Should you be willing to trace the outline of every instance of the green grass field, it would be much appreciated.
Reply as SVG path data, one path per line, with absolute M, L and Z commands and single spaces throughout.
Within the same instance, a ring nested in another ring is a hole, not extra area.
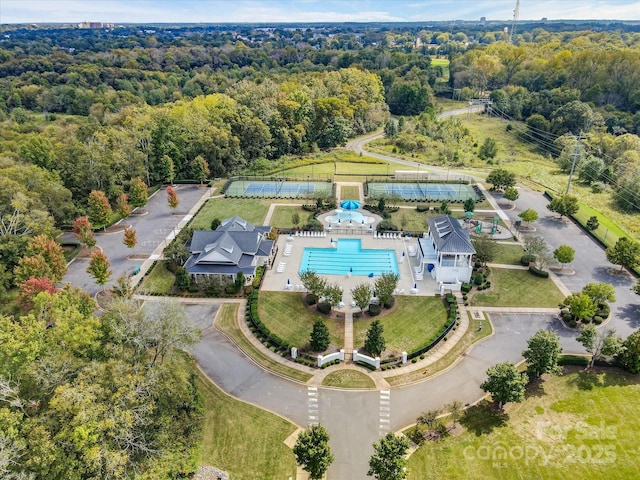
M 558 288 L 550 279 L 537 277 L 526 270 L 492 268 L 490 278 L 494 289 L 487 291 L 472 290 L 473 294 L 470 299 L 471 306 L 500 306 L 523 307 L 546 307 L 551 308 L 556 307 L 565 298 Z
M 437 297 L 421 297 L 399 296 L 395 298 L 395 307 L 390 311 L 383 310 L 383 314 L 377 317 L 354 319 L 353 331 L 354 337 L 354 348 L 363 348 L 367 330 L 374 319 L 379 319 L 384 327 L 384 337 L 386 341 L 386 353 L 391 355 L 398 356 L 404 351 L 411 352 L 426 343 L 444 324 L 447 318 L 447 313 L 441 298 Z
M 208 200 L 193 220 L 190 226 L 196 229 L 210 229 L 212 220 L 215 218 L 222 220 L 237 215 L 242 217 L 255 225 L 262 225 L 271 202 L 267 200 L 251 199 L 235 199 L 213 198 Z
M 640 404 L 640 378 L 611 371 L 594 373 L 573 367 L 562 376 L 548 378 L 529 387 L 526 400 L 520 404 L 507 404 L 503 415 L 497 413 L 485 402 L 467 410 L 460 423 L 465 429 L 460 435 L 447 437 L 437 442 L 427 441 L 410 457 L 408 465 L 409 480 L 443 479 L 499 479 L 503 480 L 579 478 L 583 480 L 629 479 L 638 477 L 638 456 L 637 433 L 640 429 L 640 416 L 637 409 Z
M 292 218 L 294 212 L 297 212 L 300 218 L 299 227 L 305 224 L 311 212 L 306 211 L 300 206 L 276 206 L 270 221 L 270 225 L 273 227 L 282 228 L 293 228 L 294 226 Z
M 241 349 L 255 361 L 264 368 L 294 379 L 304 382 L 308 381 L 311 377 L 311 375 L 294 368 L 292 368 L 273 360 L 265 355 L 252 344 L 245 336 L 237 324 L 238 304 L 225 304 L 220 307 L 220 311 L 216 319 L 215 326 L 230 337 Z
M 207 379 L 202 373 L 198 372 L 197 385 L 204 399 L 203 434 L 200 463 L 217 467 L 227 471 L 234 480 L 254 480 L 258 478 L 277 478 L 285 479 L 296 474 L 295 458 L 291 450 L 284 444 L 284 440 L 296 430 L 296 426 L 278 416 L 254 406 L 235 399 L 225 393 Z
M 314 321 L 322 315 L 315 312 L 315 306 L 307 308 L 300 293 L 288 292 L 261 292 L 259 298 L 259 318 L 269 329 L 273 333 L 290 344 L 303 348 L 309 344 L 309 337 L 312 330 Z M 327 318 L 325 320 L 330 332 L 330 342 L 341 349 L 344 345 L 344 322 L 340 320 Z
M 394 376 L 385 377 L 385 379 L 391 386 L 395 386 L 407 384 L 422 380 L 429 376 L 433 375 L 446 369 L 452 365 L 459 359 L 461 355 L 469 349 L 474 344 L 482 339 L 491 335 L 493 331 L 491 323 L 487 320 L 473 320 L 468 312 L 469 320 L 469 327 L 460 340 L 456 343 L 454 347 L 450 350 L 442 357 L 428 366 L 411 372 Z
M 327 375 L 321 385 L 334 387 L 356 389 L 375 388 L 375 383 L 368 374 L 354 369 L 341 369 Z
M 509 245 L 500 243 L 498 245 L 497 252 L 495 257 L 491 263 L 513 265 L 520 265 L 520 258 L 524 255 L 524 251 L 521 245 L 514 243 L 513 245 Z
M 171 293 L 175 279 L 175 275 L 166 269 L 166 261 L 158 261 L 149 274 L 145 278 L 140 288 L 141 292 L 160 295 L 165 295 Z

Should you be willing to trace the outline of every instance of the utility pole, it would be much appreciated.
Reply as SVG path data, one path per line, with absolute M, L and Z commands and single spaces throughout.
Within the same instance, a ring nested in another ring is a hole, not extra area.
M 564 194 L 568 194 L 570 189 L 572 178 L 575 168 L 576 164 L 579 159 L 581 155 L 581 140 L 584 138 L 581 131 L 580 134 L 576 137 L 576 141 L 574 153 L 572 155 L 573 159 L 566 190 Z

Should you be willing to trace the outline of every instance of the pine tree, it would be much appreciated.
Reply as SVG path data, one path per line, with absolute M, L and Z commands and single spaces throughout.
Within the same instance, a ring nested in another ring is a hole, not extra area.
M 366 337 L 364 346 L 367 351 L 373 355 L 379 356 L 385 349 L 386 345 L 386 342 L 383 335 L 384 330 L 383 326 L 379 320 L 374 320 L 371 324 L 369 328 L 366 333 Z
M 325 322 L 322 318 L 318 318 L 314 323 L 312 331 L 310 335 L 310 346 L 312 351 L 318 352 L 325 351 L 328 347 L 330 343 L 330 339 L 329 330 Z

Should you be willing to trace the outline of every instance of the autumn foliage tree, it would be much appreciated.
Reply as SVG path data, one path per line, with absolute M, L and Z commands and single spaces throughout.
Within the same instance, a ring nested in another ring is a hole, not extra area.
M 172 186 L 168 186 L 166 192 L 167 190 L 167 196 L 168 204 L 170 208 L 174 209 L 179 205 L 180 201 L 176 191 L 174 187 Z
M 133 249 L 137 244 L 137 234 L 135 229 L 131 227 L 127 227 L 126 229 L 125 227 L 124 233 L 123 244 L 127 246 L 128 248 Z
M 141 178 L 137 177 L 130 181 L 129 200 L 134 207 L 141 207 L 145 205 L 148 201 L 148 187 Z
M 91 255 L 89 264 L 87 271 L 94 279 L 97 285 L 103 287 L 107 283 L 112 272 L 109 268 L 110 267 L 110 263 L 106 255 L 100 250 L 95 250 Z
M 32 239 L 27 248 L 26 255 L 20 259 L 14 273 L 17 281 L 20 282 L 27 280 L 32 277 L 37 278 L 48 278 L 51 282 L 56 283 L 62 279 L 67 270 L 67 265 L 62 248 L 56 241 L 45 235 L 38 235 Z
M 105 227 L 109 222 L 110 217 L 113 213 L 109 201 L 104 192 L 97 190 L 92 190 L 89 196 L 89 219 L 91 223 L 99 227 Z
M 23 305 L 29 305 L 37 294 L 43 292 L 47 292 L 51 294 L 55 293 L 56 289 L 55 285 L 49 278 L 45 277 L 41 278 L 31 277 L 20 284 L 20 298 Z
M 96 245 L 96 240 L 93 231 L 92 224 L 87 216 L 83 216 L 75 219 L 73 226 L 73 232 L 81 243 L 85 245 L 89 248 L 91 248 Z
M 128 195 L 125 193 L 121 193 L 117 199 L 116 208 L 118 212 L 122 217 L 126 217 L 130 215 L 131 211 L 131 207 L 129 203 Z

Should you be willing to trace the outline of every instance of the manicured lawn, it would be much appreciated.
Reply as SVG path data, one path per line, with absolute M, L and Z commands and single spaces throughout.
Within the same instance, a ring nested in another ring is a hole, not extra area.
M 520 264 L 520 258 L 524 255 L 524 251 L 521 245 L 517 244 L 510 245 L 504 244 L 499 243 L 496 256 L 491 263 L 501 264 L 518 265 Z
M 426 378 L 446 369 L 459 360 L 461 355 L 477 342 L 486 337 L 491 335 L 493 330 L 491 324 L 488 320 L 472 320 L 469 312 L 469 327 L 463 336 L 447 354 L 435 362 L 424 368 L 405 374 L 387 377 L 384 379 L 392 386 L 396 386 L 415 382 Z
M 492 268 L 490 278 L 493 288 L 488 291 L 482 291 L 472 290 L 473 296 L 469 299 L 472 306 L 502 306 L 525 307 L 556 307 L 565 297 L 550 279 L 537 277 L 526 270 Z
M 354 319 L 354 348 L 363 348 L 367 330 L 374 319 L 379 319 L 384 327 L 384 337 L 386 341 L 386 353 L 395 356 L 400 355 L 402 351 L 411 352 L 429 341 L 434 334 L 443 326 L 447 318 L 447 313 L 441 297 L 420 297 L 398 296 L 394 307 L 391 311 L 385 310 L 377 317 Z
M 248 355 L 255 361 L 262 366 L 267 369 L 291 378 L 304 382 L 308 381 L 311 377 L 311 375 L 294 368 L 289 367 L 273 360 L 265 355 L 252 344 L 244 335 L 237 324 L 238 304 L 225 304 L 220 307 L 220 311 L 217 316 L 215 326 L 226 334 Z
M 343 200 L 349 199 L 353 199 L 358 200 L 360 195 L 358 186 L 342 186 L 340 189 L 340 198 Z
M 200 464 L 215 466 L 228 472 L 234 480 L 254 480 L 258 478 L 271 478 L 286 479 L 296 475 L 295 458 L 291 450 L 284 444 L 284 440 L 296 430 L 295 426 L 284 419 L 254 406 L 232 398 L 209 381 L 202 373 L 198 372 L 197 384 L 204 401 L 202 450 L 201 448 Z
M 352 369 L 344 369 L 333 372 L 326 376 L 321 385 L 343 388 L 361 389 L 362 388 L 375 388 L 375 382 L 366 373 Z
M 166 261 L 158 261 L 149 274 L 145 278 L 140 288 L 140 292 L 164 295 L 172 292 L 173 285 L 175 280 L 175 275 L 166 269 Z
M 391 214 L 391 220 L 400 230 L 402 227 L 402 218 L 405 217 L 407 223 L 403 230 L 410 231 L 426 231 L 427 227 L 426 224 L 426 219 L 431 215 L 424 212 L 419 212 L 414 208 L 410 209 L 406 208 L 402 208 Z
M 294 226 L 292 219 L 293 212 L 298 212 L 300 219 L 298 226 L 301 226 L 305 224 L 311 212 L 305 211 L 302 207 L 294 206 L 276 206 L 270 221 L 271 226 L 279 228 L 293 228 Z
M 315 305 L 308 309 L 304 303 L 302 294 L 293 292 L 261 292 L 259 296 L 259 312 L 260 320 L 276 335 L 290 344 L 303 348 L 309 344 L 309 337 L 312 330 L 314 321 L 322 315 L 315 312 Z M 344 321 L 330 318 L 325 320 L 330 332 L 330 342 L 338 348 L 344 347 Z
M 268 200 L 250 199 L 235 199 L 213 198 L 207 201 L 190 225 L 195 229 L 210 229 L 212 220 L 215 218 L 222 220 L 237 215 L 242 217 L 255 225 L 262 225 L 270 204 Z
M 637 447 L 637 433 L 640 429 L 640 378 L 611 370 L 595 373 L 573 367 L 562 376 L 552 377 L 529 387 L 526 401 L 519 404 L 507 404 L 504 415 L 498 414 L 485 402 L 467 410 L 460 423 L 466 429 L 458 436 L 446 437 L 438 442 L 427 441 L 410 457 L 408 465 L 409 480 L 443 479 L 557 479 L 578 478 L 582 480 L 629 479 L 638 477 Z

